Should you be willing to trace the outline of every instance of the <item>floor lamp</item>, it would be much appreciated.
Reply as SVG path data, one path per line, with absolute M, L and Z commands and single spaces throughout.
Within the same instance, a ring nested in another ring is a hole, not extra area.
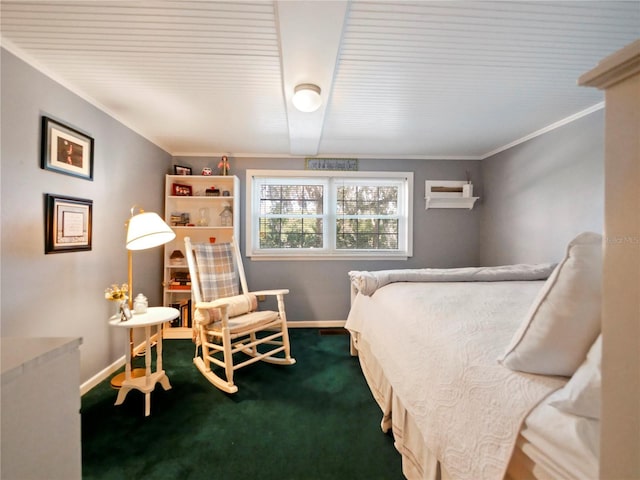
M 149 249 L 167 243 L 175 238 L 175 232 L 161 219 L 159 215 L 153 212 L 145 212 L 140 207 L 134 206 L 131 209 L 131 216 L 127 224 L 127 228 L 126 247 L 128 255 L 128 281 L 129 307 L 133 312 L 133 272 L 132 251 Z M 113 377 L 110 385 L 114 388 L 120 388 L 126 374 L 122 373 Z M 135 369 L 131 368 L 131 377 L 140 377 L 145 375 L 145 369 Z M 133 350 L 134 344 L 133 333 L 133 329 L 129 329 L 130 339 L 131 358 L 133 361 Z

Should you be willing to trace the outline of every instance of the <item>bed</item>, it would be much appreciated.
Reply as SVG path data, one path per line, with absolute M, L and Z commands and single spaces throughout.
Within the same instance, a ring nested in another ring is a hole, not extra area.
M 601 236 L 587 231 L 569 243 L 564 260 L 556 265 L 518 265 L 478 268 L 398 270 L 373 272 L 350 271 L 352 303 L 346 326 L 352 336 L 352 351 L 358 355 L 363 373 L 382 414 L 381 429 L 393 432 L 395 445 L 402 457 L 403 474 L 409 479 L 522 479 L 597 478 L 599 433 Z

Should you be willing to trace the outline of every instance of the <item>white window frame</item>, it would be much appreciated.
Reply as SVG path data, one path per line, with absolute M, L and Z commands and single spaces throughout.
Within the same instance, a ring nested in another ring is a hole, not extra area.
M 413 172 L 376 172 L 362 171 L 354 172 L 334 171 L 280 170 L 246 170 L 246 231 L 245 240 L 246 256 L 254 260 L 346 260 L 350 259 L 369 260 L 406 260 L 412 256 L 413 198 Z M 314 180 L 324 183 L 329 188 L 324 196 L 323 216 L 325 220 L 323 231 L 325 248 L 319 249 L 261 249 L 258 244 L 259 230 L 260 199 L 257 190 L 262 183 L 253 179 L 273 179 L 294 183 L 299 180 L 301 184 Z M 399 182 L 400 186 L 398 204 L 399 215 L 398 242 L 399 250 L 369 250 L 335 249 L 336 204 L 333 194 L 336 184 L 340 179 L 359 180 L 365 185 L 368 180 L 372 184 L 386 184 Z

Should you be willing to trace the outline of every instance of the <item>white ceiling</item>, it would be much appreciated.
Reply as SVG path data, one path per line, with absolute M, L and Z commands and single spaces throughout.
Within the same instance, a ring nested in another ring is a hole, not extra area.
M 253 2 L 175 1 L 63 1 L 1 0 L 2 45 L 174 155 L 331 156 L 409 158 L 482 158 L 549 126 L 600 107 L 603 92 L 575 85 L 577 78 L 604 57 L 640 37 L 640 1 L 441 1 L 257 1 Z M 291 104 L 294 85 L 313 82 L 322 88 L 323 106 L 315 113 L 298 113 Z

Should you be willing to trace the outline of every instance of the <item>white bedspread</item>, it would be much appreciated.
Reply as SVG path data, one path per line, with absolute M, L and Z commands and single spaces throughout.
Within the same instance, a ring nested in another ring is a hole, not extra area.
M 554 392 L 537 406 L 526 419 L 520 435 L 528 440 L 535 450 L 529 451 L 529 446 L 524 445 L 523 450 L 538 463 L 543 465 L 557 478 L 568 478 L 584 480 L 598 480 L 599 460 L 599 448 L 600 420 L 565 413 L 550 405 L 559 392 Z
M 416 422 L 430 451 L 440 459 L 446 470 L 453 478 L 474 480 L 503 478 L 523 419 L 538 402 L 565 383 L 566 379 L 553 378 L 514 372 L 499 364 L 496 359 L 503 352 L 543 283 L 543 281 L 509 282 L 423 283 L 393 283 L 379 289 L 371 297 L 358 294 L 354 300 L 346 325 L 348 329 L 364 336 L 381 364 L 392 387 Z
M 549 263 L 545 264 L 518 264 L 501 266 L 479 267 L 470 267 L 439 269 L 426 268 L 422 269 L 406 269 L 371 271 L 350 271 L 349 276 L 351 281 L 360 293 L 370 296 L 379 288 L 391 283 L 400 282 L 463 282 L 478 281 L 483 282 L 506 281 L 526 281 L 544 280 L 549 277 L 556 265 Z

